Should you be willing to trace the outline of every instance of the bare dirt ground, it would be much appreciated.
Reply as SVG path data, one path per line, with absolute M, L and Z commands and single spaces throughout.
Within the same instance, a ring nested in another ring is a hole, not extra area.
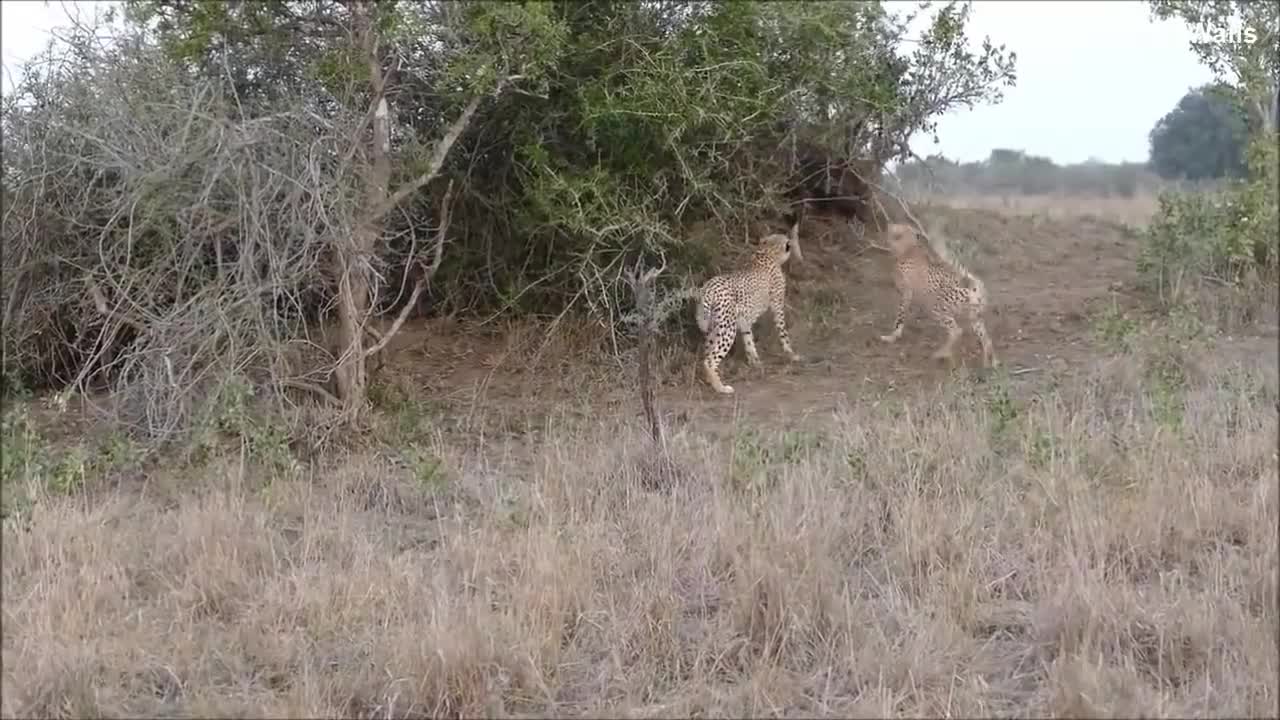
M 273 428 L 258 428 L 206 459 L 125 462 L 124 446 L 91 446 L 50 461 L 50 441 L 7 419 L 4 460 L 29 504 L 3 524 L 3 653 L 0 715 L 7 717 L 1129 717 L 1280 716 L 1280 468 L 1275 300 L 1248 318 L 1226 306 L 1193 322 L 1158 319 L 1133 283 L 1138 240 L 1125 224 L 1098 218 L 935 208 L 923 214 L 947 220 L 952 251 L 988 284 L 993 306 L 988 323 L 1006 372 L 977 371 L 977 343 L 966 336 L 964 368 L 948 370 L 927 358 L 943 335 L 918 314 L 897 346 L 879 344 L 896 308 L 887 257 L 812 222 L 792 276 L 789 320 L 803 363 L 785 364 L 770 330 L 759 329 L 764 370 L 749 371 L 737 349 L 726 371 L 738 394 L 721 398 L 694 377 L 692 338 L 665 337 L 660 391 L 678 480 L 659 492 L 635 401 L 632 358 L 599 354 L 600 332 L 567 324 L 549 340 L 529 324 L 480 328 L 423 322 L 400 337 L 379 376 L 377 424 L 366 445 L 310 465 L 293 462 Z M 93 435 L 90 421 L 34 411 L 35 423 L 64 444 Z
M 746 365 L 739 341 L 721 370 L 737 391 L 733 397 L 719 397 L 694 374 L 697 348 L 691 337 L 665 337 L 661 404 L 679 423 L 692 418 L 705 430 L 749 417 L 754 422 L 787 423 L 806 416 L 825 417 L 843 404 L 881 400 L 899 391 L 935 387 L 966 371 L 982 376 L 977 341 L 967 332 L 959 347 L 959 361 L 949 367 L 928 357 L 945 335 L 920 309 L 914 309 L 903 338 L 892 346 L 879 342 L 878 336 L 890 330 L 898 302 L 887 255 L 852 237 L 840 224 L 817 218 L 807 221 L 802 239 L 805 261 L 789 263 L 789 329 L 802 360 L 794 365 L 782 356 L 769 315 L 760 320 L 755 331 L 765 367 L 753 370 Z M 943 220 L 953 252 L 986 282 L 990 298 L 986 320 L 1005 370 L 1036 385 L 1044 374 L 1067 373 L 1100 354 L 1093 318 L 1110 308 L 1144 317 L 1150 304 L 1136 288 L 1137 232 L 1119 220 L 1098 217 L 1003 214 L 981 209 L 934 207 L 922 211 L 923 221 Z M 635 413 L 631 368 L 601 365 L 593 369 L 564 359 L 584 356 L 581 345 L 547 343 L 537 332 L 505 333 L 486 342 L 467 329 L 439 322 L 404 330 L 393 345 L 392 372 L 439 393 L 473 414 L 483 407 L 502 414 L 517 406 L 535 414 L 588 397 L 594 414 Z M 1266 331 L 1257 339 L 1273 344 L 1274 334 Z M 692 324 L 692 303 L 681 310 Z

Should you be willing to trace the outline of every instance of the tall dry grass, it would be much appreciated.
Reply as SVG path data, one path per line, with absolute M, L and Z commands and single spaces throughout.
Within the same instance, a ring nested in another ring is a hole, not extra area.
M 769 433 L 743 424 L 727 439 L 689 428 L 673 436 L 673 451 L 690 476 L 670 491 L 647 491 L 639 462 L 645 439 L 629 424 L 558 421 L 532 450 L 505 440 L 456 444 L 440 434 L 429 449 L 441 462 L 425 472 L 367 453 L 297 476 L 272 477 L 234 453 L 182 477 L 179 470 L 154 470 L 147 482 L 37 501 L 30 515 L 3 528 L 3 716 L 270 716 L 274 717 L 683 716 L 1276 716 L 1279 634 L 1276 355 L 1186 349 L 1167 343 L 1125 351 L 1069 376 L 961 381 L 896 402 L 849 406 L 826 421 Z
M 1059 194 L 1024 195 L 1014 194 L 1002 196 L 973 194 L 959 195 L 931 196 L 930 201 L 957 208 L 989 210 L 1011 215 L 1040 216 L 1055 219 L 1075 218 L 1085 216 L 1122 223 L 1134 227 L 1145 227 L 1158 208 L 1158 196 L 1140 193 L 1131 197 L 1113 196 L 1082 196 Z

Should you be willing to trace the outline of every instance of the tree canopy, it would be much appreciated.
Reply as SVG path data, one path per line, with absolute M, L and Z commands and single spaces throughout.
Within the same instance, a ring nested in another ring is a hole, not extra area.
M 1249 136 L 1244 113 L 1231 96 L 1230 90 L 1217 83 L 1190 90 L 1172 110 L 1160 119 L 1150 132 L 1150 163 L 1153 170 L 1163 178 L 1195 180 L 1229 177 L 1242 177 L 1245 173 L 1244 147 Z

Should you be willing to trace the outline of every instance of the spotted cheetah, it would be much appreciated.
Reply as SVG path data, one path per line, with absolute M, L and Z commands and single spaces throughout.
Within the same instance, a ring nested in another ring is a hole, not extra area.
M 752 331 L 753 326 L 766 310 L 771 310 L 782 348 L 791 361 L 798 361 L 800 357 L 792 347 L 786 327 L 784 309 L 786 281 L 782 266 L 792 255 L 802 261 L 798 237 L 799 222 L 795 222 L 787 235 L 771 234 L 760 241 L 746 269 L 712 277 L 700 288 L 696 312 L 697 323 L 705 338 L 702 366 L 706 381 L 720 394 L 733 394 L 734 388 L 721 382 L 718 370 L 720 364 L 731 349 L 737 335 L 741 333 L 749 364 L 757 367 L 760 362 Z
M 895 257 L 894 284 L 901 297 L 892 333 L 879 337 L 884 343 L 894 343 L 901 337 L 907 312 L 914 298 L 928 308 L 929 314 L 948 332 L 944 344 L 931 355 L 935 359 L 951 359 L 955 344 L 963 332 L 955 317 L 963 312 L 982 347 L 984 366 L 996 368 L 999 364 L 982 318 L 988 300 L 984 283 L 955 260 L 944 257 L 919 238 L 913 227 L 894 222 L 886 230 L 888 249 Z

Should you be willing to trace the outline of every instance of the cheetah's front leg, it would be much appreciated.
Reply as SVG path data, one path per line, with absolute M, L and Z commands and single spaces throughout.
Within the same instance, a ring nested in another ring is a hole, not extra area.
M 912 300 L 912 291 L 908 288 L 901 289 L 901 297 L 899 306 L 896 315 L 893 331 L 889 334 L 880 336 L 881 341 L 892 344 L 898 340 L 902 335 L 904 329 L 905 319 L 910 307 Z
M 789 334 L 786 326 L 784 304 L 785 306 L 785 294 L 774 292 L 771 298 L 771 309 L 774 322 L 782 348 L 791 361 L 797 362 L 802 359 L 794 350 L 790 341 Z

